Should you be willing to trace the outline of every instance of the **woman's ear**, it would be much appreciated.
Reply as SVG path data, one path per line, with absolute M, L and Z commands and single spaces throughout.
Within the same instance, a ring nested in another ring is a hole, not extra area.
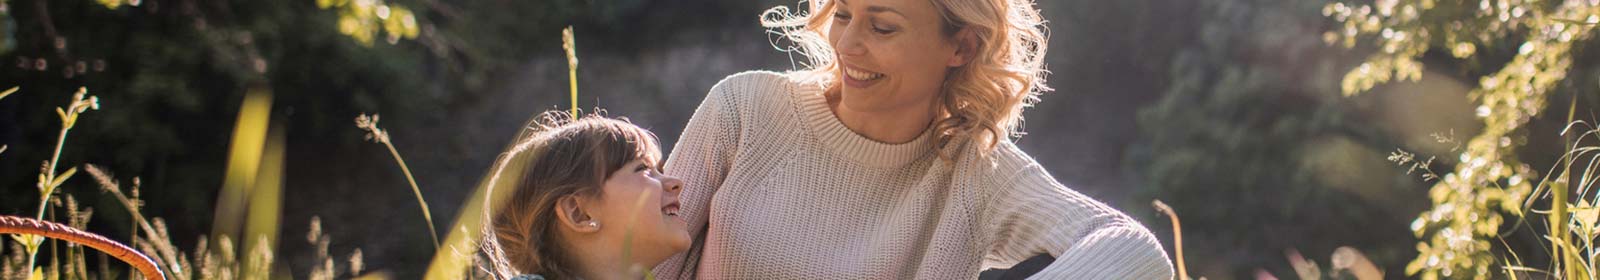
M 584 203 L 575 195 L 568 195 L 559 199 L 556 205 L 556 210 L 559 224 L 563 227 L 574 232 L 583 233 L 590 233 L 597 232 L 601 226 L 597 220 L 584 210 Z
M 958 67 L 963 66 L 971 62 L 976 56 L 978 49 L 978 38 L 972 28 L 967 27 L 963 27 L 952 37 L 957 48 L 955 54 L 948 60 L 947 67 Z

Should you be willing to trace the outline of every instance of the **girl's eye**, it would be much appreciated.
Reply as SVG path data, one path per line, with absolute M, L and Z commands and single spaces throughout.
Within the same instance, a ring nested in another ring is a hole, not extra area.
M 652 169 L 649 165 L 645 164 L 640 164 L 635 168 L 634 172 L 640 172 L 647 171 Z
M 851 19 L 850 15 L 846 14 L 842 12 L 835 12 L 834 15 L 835 20 L 842 21 L 848 21 Z

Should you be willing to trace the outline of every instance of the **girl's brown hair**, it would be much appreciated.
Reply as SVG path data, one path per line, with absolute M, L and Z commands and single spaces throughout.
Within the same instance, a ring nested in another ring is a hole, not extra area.
M 624 119 L 611 118 L 595 114 L 576 119 L 564 111 L 548 111 L 538 115 L 525 126 L 508 151 L 503 154 L 496 168 L 508 184 L 499 184 L 513 188 L 499 210 L 491 212 L 492 221 L 486 224 L 483 248 L 493 267 L 488 271 L 503 280 L 518 274 L 539 274 L 549 279 L 575 279 L 572 260 L 566 258 L 575 248 L 564 248 L 557 230 L 559 221 L 556 213 L 557 201 L 569 196 L 598 197 L 608 176 L 632 160 L 660 157 L 654 135 Z

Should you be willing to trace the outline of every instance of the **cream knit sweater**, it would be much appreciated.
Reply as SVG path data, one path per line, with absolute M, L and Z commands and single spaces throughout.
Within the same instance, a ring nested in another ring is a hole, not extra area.
M 667 173 L 686 180 L 681 207 L 696 241 L 689 252 L 674 256 L 655 268 L 657 278 L 667 279 L 973 279 L 985 267 L 1008 266 L 1035 255 L 1049 253 L 1058 259 L 1032 278 L 1053 279 L 1172 279 L 1172 267 L 1157 240 L 1139 223 L 1116 210 L 1059 184 L 1038 164 L 1008 140 L 991 149 L 969 145 L 960 147 L 952 164 L 937 157 L 931 132 L 905 144 L 887 144 L 867 139 L 849 130 L 832 114 L 818 85 L 798 82 L 792 75 L 760 71 L 735 74 L 718 83 L 695 112 L 666 164 Z

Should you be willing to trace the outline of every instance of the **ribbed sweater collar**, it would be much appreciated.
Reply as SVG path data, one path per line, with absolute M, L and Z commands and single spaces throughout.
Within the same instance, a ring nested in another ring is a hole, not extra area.
M 930 155 L 935 142 L 930 129 L 908 143 L 893 144 L 881 142 L 867 138 L 851 130 L 842 123 L 832 111 L 828 105 L 821 86 L 802 83 L 792 84 L 800 114 L 805 120 L 807 127 L 822 145 L 838 155 L 864 165 L 878 167 L 895 167 L 904 165 Z

